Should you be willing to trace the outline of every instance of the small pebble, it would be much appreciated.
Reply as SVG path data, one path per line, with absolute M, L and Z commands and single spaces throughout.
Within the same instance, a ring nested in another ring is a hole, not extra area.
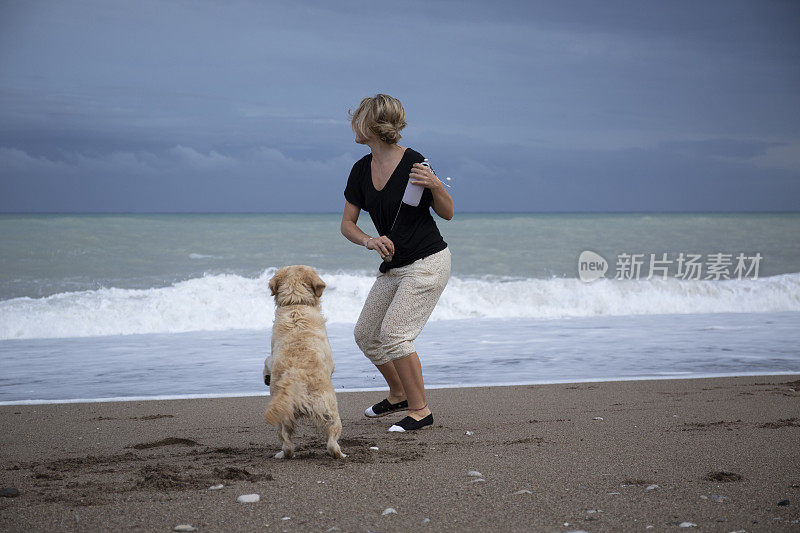
M 474 435 L 474 432 L 472 431 L 467 431 L 466 430 L 465 435 L 470 436 Z
M 176 525 L 173 529 L 173 531 L 182 532 L 190 532 L 197 531 L 197 528 L 189 524 L 179 524 L 181 525 Z
M 788 499 L 784 499 L 786 500 L 782 500 L 777 503 L 778 506 L 788 506 L 790 502 L 789 501 Z
M 261 497 L 257 494 L 245 494 L 247 495 L 242 495 L 237 498 L 237 502 L 242 503 L 254 503 L 259 501 Z
M 479 472 L 475 470 L 469 470 L 466 475 L 472 477 L 483 477 L 483 475 Z
M 711 495 L 710 499 L 713 501 L 718 502 L 723 502 L 729 499 L 730 498 L 721 495 L 713 494 L 715 495 Z
M 660 487 L 656 484 L 652 484 L 648 486 L 647 485 L 646 490 L 654 490 Z
M 690 527 L 697 527 L 697 524 L 690 522 L 686 521 L 679 523 L 679 527 L 687 528 Z
M 216 485 L 210 486 L 208 490 L 220 490 L 220 489 L 224 488 L 224 484 L 218 484 Z
M 601 417 L 593 417 L 593 420 L 603 420 L 603 418 Z
M 390 514 L 398 514 L 396 510 L 396 509 L 389 507 L 390 508 L 386 508 L 382 513 L 382 516 L 386 516 Z
M 289 516 L 286 516 L 282 517 L 283 522 L 284 521 L 287 521 L 291 519 L 291 517 Z
M 19 496 L 20 493 L 18 489 L 13 487 L 9 487 L 1 489 L 0 490 L 0 497 L 9 497 L 7 498 L 15 497 Z
M 336 526 L 332 526 L 326 530 L 326 532 L 341 531 L 341 529 L 340 528 Z
M 476 478 L 469 481 L 467 482 L 470 483 L 481 483 L 486 481 L 482 478 Z
M 525 489 L 521 489 L 521 490 L 516 491 L 512 494 L 517 495 L 527 494 L 531 494 L 533 493 L 529 490 Z
M 379 450 L 379 447 L 375 446 L 372 446 L 368 449 L 372 450 L 377 451 Z
M 607 495 L 619 495 L 622 493 L 618 492 L 607 492 Z
M 422 521 L 423 524 L 426 524 L 430 522 L 430 519 L 428 518 L 423 518 Z

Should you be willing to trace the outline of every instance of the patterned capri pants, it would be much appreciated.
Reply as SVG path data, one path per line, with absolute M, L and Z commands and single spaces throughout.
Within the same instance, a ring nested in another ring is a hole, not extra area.
M 392 360 L 407 356 L 416 351 L 414 341 L 422 330 L 440 297 L 450 277 L 451 263 L 451 254 L 449 247 L 405 266 L 389 269 L 385 274 L 380 271 L 368 295 L 354 330 L 355 341 L 364 354 L 376 365 L 384 364 Z

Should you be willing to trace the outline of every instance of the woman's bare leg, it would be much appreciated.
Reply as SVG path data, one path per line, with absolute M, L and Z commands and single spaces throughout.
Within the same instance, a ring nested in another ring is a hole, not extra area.
M 414 352 L 407 356 L 393 360 L 395 370 L 401 382 L 408 399 L 409 415 L 414 419 L 419 420 L 431 413 L 426 401 L 421 364 L 417 353 Z
M 388 399 L 390 403 L 395 404 L 403 401 L 407 399 L 406 393 L 402 382 L 392 360 L 384 364 L 376 366 L 384 377 L 390 389 L 389 395 Z

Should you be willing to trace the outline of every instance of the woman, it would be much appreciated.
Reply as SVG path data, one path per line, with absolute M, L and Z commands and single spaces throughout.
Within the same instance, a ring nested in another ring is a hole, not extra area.
M 356 162 L 352 168 L 344 194 L 346 200 L 341 227 L 342 234 L 352 242 L 377 252 L 383 260 L 354 330 L 357 345 L 379 370 L 389 386 L 389 396 L 365 410 L 366 417 L 380 417 L 404 409 L 408 409 L 408 415 L 390 427 L 388 431 L 409 431 L 433 424 L 433 416 L 426 400 L 420 361 L 413 342 L 422 330 L 446 285 L 450 275 L 451 259 L 449 248 L 441 236 L 429 208 L 446 220 L 452 219 L 454 212 L 453 201 L 442 183 L 422 162 L 424 157 L 414 150 L 398 145 L 401 130 L 406 126 L 404 109 L 398 100 L 383 93 L 363 99 L 355 112 L 351 114 L 351 126 L 355 134 L 355 142 L 369 146 L 371 152 Z M 400 203 L 408 182 L 425 187 L 419 205 L 415 207 Z M 357 223 L 361 208 L 369 213 L 379 235 L 371 236 L 360 230 Z

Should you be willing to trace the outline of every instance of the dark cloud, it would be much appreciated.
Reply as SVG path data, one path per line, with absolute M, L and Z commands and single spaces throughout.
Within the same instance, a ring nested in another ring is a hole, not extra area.
M 604 2 L 466 4 L 446 2 L 370 5 L 352 2 L 287 4 L 192 2 L 6 2 L 0 6 L 0 211 L 333 211 L 341 209 L 343 187 L 351 164 L 366 152 L 353 143 L 345 113 L 366 95 L 384 91 L 402 98 L 410 120 L 403 141 L 429 156 L 440 171 L 453 176 L 457 210 L 759 210 L 800 209 L 800 4 L 789 2 L 705 2 L 679 6 L 672 3 Z
M 737 159 L 748 160 L 758 156 L 763 156 L 767 154 L 768 149 L 788 146 L 784 143 L 741 139 L 707 139 L 698 141 L 674 141 L 662 143 L 660 147 L 667 153 L 674 151 L 678 153 L 695 155 L 701 157 L 709 157 L 718 156 Z

